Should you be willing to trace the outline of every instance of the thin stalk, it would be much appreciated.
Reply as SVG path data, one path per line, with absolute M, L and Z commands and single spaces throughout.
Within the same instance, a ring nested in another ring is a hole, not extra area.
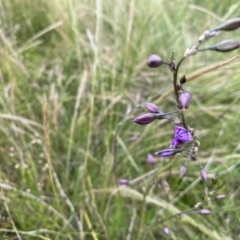
M 176 99 L 177 106 L 179 103 L 178 96 L 179 98 L 178 90 L 177 81 L 178 75 L 178 71 L 180 67 L 180 66 L 182 63 L 186 58 L 187 57 L 183 57 L 178 63 L 174 72 L 173 73 L 173 83 L 174 91 Z M 186 130 L 187 128 L 187 126 L 186 121 L 184 116 L 184 112 L 182 111 L 180 111 L 180 115 L 182 122 L 183 125 Z
M 147 197 L 149 192 L 151 188 L 151 184 L 149 184 L 145 190 L 143 196 L 143 200 L 141 210 L 141 215 L 140 224 L 137 237 L 137 240 L 139 240 L 143 237 L 142 236 L 144 229 L 144 223 L 146 211 L 146 197 Z

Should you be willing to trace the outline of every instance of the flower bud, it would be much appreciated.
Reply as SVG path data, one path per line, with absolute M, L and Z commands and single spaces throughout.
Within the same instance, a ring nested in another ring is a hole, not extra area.
M 172 149 L 164 149 L 166 150 L 162 150 L 160 151 L 155 153 L 156 155 L 160 157 L 167 158 L 171 157 L 177 153 L 178 152 L 180 152 L 180 149 L 179 151 Z
M 184 54 L 185 58 L 186 57 L 197 54 L 198 50 L 194 48 L 187 48 Z
M 221 24 L 214 29 L 214 31 L 231 31 L 236 29 L 240 27 L 240 18 L 232 18 L 234 19 L 230 19 Z
M 188 92 L 185 91 L 179 94 L 179 99 L 178 97 L 179 103 L 180 103 L 182 108 L 186 109 L 188 108 L 192 98 L 191 94 Z
M 200 172 L 200 176 L 203 182 L 206 182 L 207 180 L 207 171 L 203 168 L 201 168 Z
M 162 58 L 157 55 L 153 54 L 154 55 L 151 55 L 148 59 L 147 63 L 150 68 L 156 68 L 160 66 L 164 63 L 162 59 Z
M 163 230 L 163 231 L 166 235 L 170 235 L 170 231 L 168 227 L 164 227 Z
M 156 162 L 152 154 L 148 154 L 147 159 L 147 160 L 149 164 L 154 165 Z
M 182 178 L 185 174 L 187 170 L 186 164 L 185 164 L 181 166 L 180 171 L 180 178 Z
M 211 214 L 211 211 L 207 209 L 201 209 L 198 213 L 202 215 L 207 215 Z
M 156 119 L 155 116 L 155 114 L 153 113 L 147 113 L 145 114 L 140 116 L 133 119 L 132 121 L 138 124 L 143 125 L 148 124 L 152 122 Z
M 152 113 L 162 113 L 156 105 L 152 103 L 146 103 L 145 105 L 149 112 Z
M 199 49 L 199 51 L 203 51 L 210 50 L 221 52 L 229 52 L 234 50 L 240 47 L 240 42 L 236 40 L 228 39 L 230 40 L 225 40 L 215 45 L 211 46 L 207 48 L 201 49 Z
M 129 180 L 125 179 L 119 179 L 118 182 L 119 185 L 124 185 L 122 186 L 127 185 L 129 184 Z
M 201 42 L 202 42 L 208 39 L 217 35 L 219 33 L 213 30 L 211 31 L 207 30 L 205 31 L 204 32 L 199 38 L 198 41 Z
M 222 200 L 226 198 L 226 195 L 217 195 L 216 198 L 218 200 Z

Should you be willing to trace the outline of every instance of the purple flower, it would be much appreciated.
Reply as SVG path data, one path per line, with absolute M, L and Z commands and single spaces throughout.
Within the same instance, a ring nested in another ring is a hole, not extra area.
M 183 127 L 181 126 L 175 126 L 175 134 L 174 138 L 176 138 L 179 142 L 184 143 L 191 141 L 192 141 L 192 136 L 190 132 Z
M 171 147 L 169 148 L 176 147 L 180 144 L 182 144 L 178 141 L 179 140 L 175 138 L 171 141 L 170 146 Z
M 148 124 L 152 122 L 156 119 L 155 116 L 155 114 L 153 113 L 147 113 L 145 114 L 144 114 L 140 116 L 133 119 L 132 121 L 138 124 L 143 125 Z
M 174 138 L 171 142 L 170 147 L 176 147 L 181 144 L 184 143 L 186 143 L 192 141 L 193 137 L 192 139 L 192 134 L 187 130 L 181 126 L 176 125 L 175 127 Z
M 160 157 L 167 158 L 171 157 L 177 153 L 177 152 L 181 152 L 179 151 L 174 150 L 176 149 L 166 149 L 162 150 L 158 152 L 155 153 L 156 155 Z

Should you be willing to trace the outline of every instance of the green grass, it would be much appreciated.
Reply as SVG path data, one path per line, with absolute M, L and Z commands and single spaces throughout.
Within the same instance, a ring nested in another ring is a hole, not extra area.
M 150 69 L 145 66 L 149 54 L 156 53 L 168 60 L 174 50 L 177 59 L 181 58 L 184 52 L 205 30 L 216 26 L 227 18 L 238 17 L 240 4 L 235 1 L 179 1 L 135 0 L 128 1 L 92 0 L 59 0 L 45 1 L 16 0 L 0 2 L 0 61 L 0 147 L 1 161 L 0 176 L 1 180 L 0 239 L 61 239 L 126 240 L 187 239 L 237 239 L 239 235 L 239 142 L 239 102 L 239 60 L 198 78 L 186 85 L 186 89 L 192 93 L 193 101 L 186 115 L 190 126 L 194 128 L 200 142 L 199 159 L 209 172 L 209 184 L 213 175 L 219 173 L 219 185 L 223 185 L 219 192 L 227 196 L 225 200 L 211 202 L 203 207 L 212 209 L 212 214 L 207 216 L 193 214 L 172 218 L 162 225 L 157 219 L 166 218 L 188 210 L 204 200 L 206 185 L 199 181 L 199 166 L 194 162 L 190 162 L 186 176 L 180 180 L 178 170 L 185 160 L 182 156 L 167 161 L 159 161 L 154 179 L 142 183 L 134 187 L 118 187 L 117 180 L 121 178 L 134 179 L 152 170 L 146 161 L 147 153 L 153 153 L 167 147 L 172 136 L 172 124 L 162 121 L 143 126 L 132 123 L 131 118 L 145 112 L 142 104 L 149 101 L 157 103 L 165 112 L 175 110 L 173 94 L 160 102 L 160 98 L 171 86 L 171 74 L 167 68 Z M 237 50 L 226 54 L 207 52 L 200 53 L 186 60 L 180 69 L 180 76 L 238 55 Z M 239 30 L 233 32 L 223 33 L 209 41 L 206 45 L 230 38 L 239 39 Z M 171 230 L 171 237 L 167 237 L 162 231 L 165 225 Z M 164 179 L 171 189 L 164 188 Z

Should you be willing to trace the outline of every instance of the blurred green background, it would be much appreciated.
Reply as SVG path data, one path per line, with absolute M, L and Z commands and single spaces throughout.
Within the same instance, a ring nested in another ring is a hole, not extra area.
M 171 74 L 167 68 L 151 69 L 146 66 L 147 57 L 155 52 L 167 61 L 173 52 L 178 61 L 187 49 L 205 30 L 210 29 L 230 18 L 239 17 L 240 2 L 236 1 L 160 0 L 53 0 L 49 1 L 11 0 L 0 2 L 0 123 L 1 184 L 0 233 L 1 239 L 61 239 L 127 240 L 186 239 L 239 239 L 239 163 L 239 74 L 239 59 L 213 72 L 203 75 L 186 85 L 186 89 L 192 93 L 193 101 L 186 113 L 189 126 L 194 128 L 200 142 L 199 159 L 209 172 L 209 179 L 207 185 L 199 181 L 199 167 L 196 162 L 189 162 L 187 174 L 181 180 L 179 176 L 179 169 L 185 161 L 183 155 L 169 160 L 158 160 L 156 173 L 152 179 L 145 178 L 138 186 L 118 187 L 118 178 L 134 179 L 152 170 L 146 160 L 147 155 L 168 147 L 173 133 L 173 124 L 165 121 L 156 122 L 142 127 L 131 122 L 132 117 L 146 112 L 143 103 L 154 102 L 165 112 L 176 110 L 174 96 L 170 95 L 162 101 L 160 97 L 171 88 Z M 190 74 L 199 69 L 231 58 L 239 54 L 238 50 L 228 53 L 203 52 L 191 57 L 184 62 L 180 70 L 180 76 Z M 203 208 L 211 209 L 212 214 L 207 216 L 195 214 L 171 218 L 162 224 L 159 220 L 188 210 L 204 200 Z M 218 172 L 217 193 L 212 190 L 211 194 L 225 194 L 227 199 L 221 201 L 210 201 L 211 196 L 205 194 L 212 177 Z M 208 41 L 206 46 L 228 39 L 240 39 L 238 30 L 231 32 L 224 32 Z M 163 231 L 165 225 L 172 233 L 168 237 Z

